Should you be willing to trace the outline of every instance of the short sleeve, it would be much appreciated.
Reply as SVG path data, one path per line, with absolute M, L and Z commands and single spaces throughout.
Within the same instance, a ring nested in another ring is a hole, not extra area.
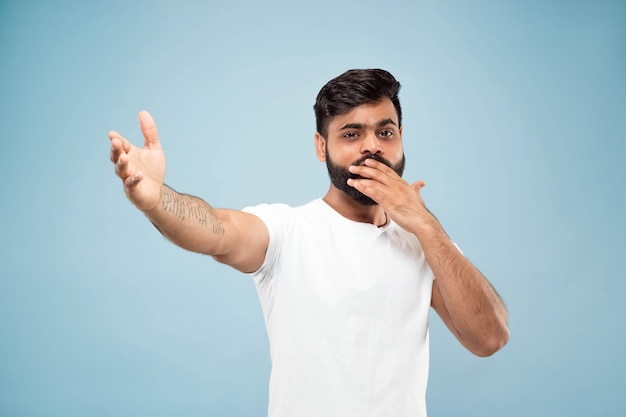
M 267 227 L 269 234 L 269 242 L 264 261 L 260 268 L 251 273 L 254 280 L 259 282 L 272 275 L 276 262 L 280 255 L 280 250 L 284 241 L 286 231 L 290 221 L 292 211 L 292 207 L 284 204 L 262 204 L 257 206 L 245 207 L 242 211 L 255 215 L 261 219 Z

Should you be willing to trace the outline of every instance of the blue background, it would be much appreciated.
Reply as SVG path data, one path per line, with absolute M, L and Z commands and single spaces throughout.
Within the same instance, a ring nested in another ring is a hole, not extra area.
M 0 1 L 0 173 L 2 249 L 0 256 L 0 416 L 265 416 L 270 355 L 261 312 L 252 280 L 206 257 L 174 248 L 127 201 L 110 163 L 107 130 L 116 129 L 137 144 L 143 143 L 135 114 L 145 108 L 155 116 L 168 160 L 167 182 L 178 190 L 199 195 L 216 206 L 238 208 L 263 202 L 304 203 L 325 193 L 328 183 L 325 167 L 315 159 L 313 101 L 322 84 L 349 68 L 383 67 L 401 80 L 408 181 L 425 179 L 424 199 L 468 257 L 489 277 L 508 305 L 512 338 L 506 347 L 488 360 L 474 357 L 460 346 L 433 313 L 431 323 L 431 374 L 428 395 L 429 416 L 626 416 L 625 306 L 624 197 L 626 143 L 626 1 L 351 1 L 109 2 L 97 3 Z

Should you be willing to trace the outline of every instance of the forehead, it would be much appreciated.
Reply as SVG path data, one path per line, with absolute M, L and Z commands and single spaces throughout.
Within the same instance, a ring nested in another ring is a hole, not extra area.
M 369 103 L 357 106 L 347 113 L 343 115 L 339 115 L 332 119 L 329 125 L 329 131 L 338 131 L 344 126 L 350 124 L 358 124 L 370 127 L 377 125 L 377 123 L 383 120 L 390 119 L 398 126 L 398 116 L 395 108 L 390 99 L 384 98 L 383 100 L 373 103 Z

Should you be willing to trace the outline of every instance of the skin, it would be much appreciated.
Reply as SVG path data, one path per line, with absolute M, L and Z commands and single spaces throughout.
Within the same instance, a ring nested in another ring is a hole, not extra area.
M 329 154 L 334 162 L 347 168 L 362 178 L 348 180 L 348 184 L 379 203 L 372 206 L 361 205 L 331 183 L 323 200 L 340 214 L 351 220 L 382 226 L 390 219 L 417 237 L 436 278 L 433 284 L 431 305 L 454 335 L 468 350 L 479 356 L 489 356 L 506 344 L 509 338 L 507 311 L 499 296 L 485 277 L 454 245 L 436 218 L 426 207 L 420 193 L 426 183 L 419 181 L 410 184 L 383 163 L 369 158 L 360 166 L 352 164 L 368 153 L 376 153 L 395 164 L 403 157 L 402 132 L 395 109 L 388 98 L 375 103 L 362 105 L 331 120 L 326 139 L 316 132 L 315 143 L 317 158 L 324 163 Z M 175 192 L 163 183 L 165 176 L 165 160 L 154 121 L 147 112 L 141 112 L 138 117 L 145 141 L 143 150 L 134 146 L 117 132 L 108 132 L 111 143 L 111 160 L 115 165 L 115 172 L 122 181 L 128 199 L 151 220 L 164 236 L 185 249 L 208 255 L 243 272 L 252 272 L 262 265 L 269 242 L 269 234 L 263 222 L 257 216 L 239 211 L 214 208 L 199 198 Z

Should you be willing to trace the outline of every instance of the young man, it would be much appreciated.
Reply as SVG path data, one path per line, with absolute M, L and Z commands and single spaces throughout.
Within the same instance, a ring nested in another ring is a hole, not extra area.
M 134 146 L 116 132 L 110 132 L 112 162 L 130 201 L 146 214 L 163 235 L 182 248 L 212 256 L 216 259 L 252 276 L 257 287 L 269 336 L 272 361 L 269 408 L 269 417 L 426 416 L 425 395 L 428 370 L 428 310 L 432 306 L 459 341 L 474 354 L 488 357 L 508 342 L 507 313 L 502 301 L 485 277 L 465 258 L 424 204 L 419 192 L 425 182 L 407 183 L 402 177 L 405 161 L 402 142 L 402 117 L 398 94 L 400 84 L 385 70 L 351 70 L 328 82 L 319 93 L 314 107 L 317 121 L 315 140 L 317 158 L 326 164 L 332 184 L 324 197 L 296 209 L 280 204 L 254 206 L 240 211 L 214 208 L 201 199 L 176 192 L 164 184 L 165 161 L 153 119 L 146 111 L 138 114 L 145 143 L 143 150 Z

